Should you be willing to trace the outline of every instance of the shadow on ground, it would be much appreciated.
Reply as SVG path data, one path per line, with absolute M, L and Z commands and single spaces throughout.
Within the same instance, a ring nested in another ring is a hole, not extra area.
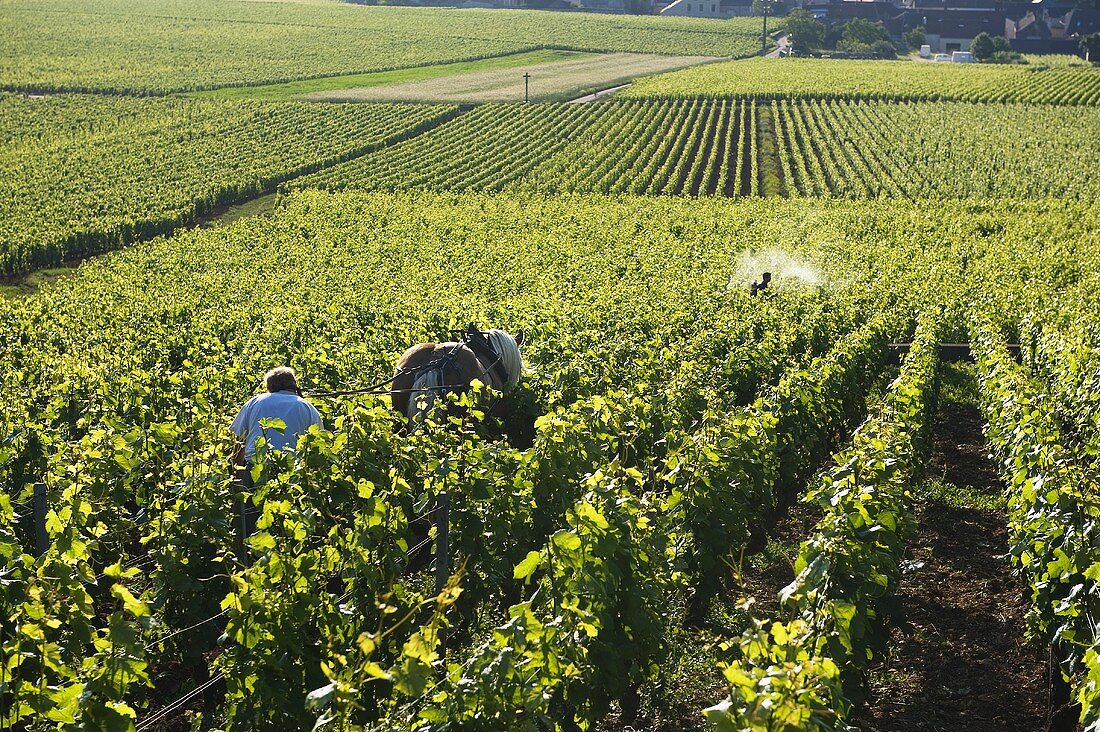
M 974 401 L 973 375 L 963 367 L 949 371 L 934 433 L 934 451 L 918 516 L 919 526 L 901 587 L 906 627 L 894 629 L 891 657 L 872 671 L 868 703 L 852 721 L 865 732 L 937 732 L 950 730 L 1027 732 L 1044 729 L 1046 704 L 1043 656 L 1023 641 L 1027 603 L 1024 584 L 1013 575 L 1007 556 L 1008 536 L 998 478 L 984 447 L 981 417 Z

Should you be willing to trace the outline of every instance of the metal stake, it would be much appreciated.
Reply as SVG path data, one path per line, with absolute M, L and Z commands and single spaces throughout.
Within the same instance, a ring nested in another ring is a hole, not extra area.
M 529 80 L 530 76 L 529 72 L 525 72 L 524 76 L 523 76 L 525 83 L 524 103 L 527 104 L 529 103 Z

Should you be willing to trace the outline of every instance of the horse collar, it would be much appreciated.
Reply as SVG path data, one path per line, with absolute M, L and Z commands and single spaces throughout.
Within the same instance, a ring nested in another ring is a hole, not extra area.
M 478 360 L 485 367 L 486 371 L 492 372 L 498 379 L 502 389 L 508 385 L 508 374 L 503 362 L 502 356 L 496 352 L 487 338 L 477 329 L 472 326 L 464 334 L 465 344 L 469 346 Z

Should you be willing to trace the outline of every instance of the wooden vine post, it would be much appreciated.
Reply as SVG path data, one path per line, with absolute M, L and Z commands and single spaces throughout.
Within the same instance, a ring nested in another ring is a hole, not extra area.
M 451 567 L 449 547 L 449 496 L 445 491 L 438 495 L 436 511 L 436 541 L 435 562 L 436 594 L 440 593 L 446 587 L 451 571 Z
M 451 563 L 449 547 L 449 493 L 441 492 L 437 498 L 436 525 L 435 575 L 436 581 L 436 594 L 441 593 L 448 583 L 451 572 Z M 440 653 L 445 659 L 447 647 L 446 628 L 439 628 L 439 647 Z

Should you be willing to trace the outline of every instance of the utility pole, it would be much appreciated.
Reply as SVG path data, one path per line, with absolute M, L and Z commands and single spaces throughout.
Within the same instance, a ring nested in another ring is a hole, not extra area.
M 767 44 L 767 26 L 768 12 L 770 3 L 766 1 L 763 4 L 763 27 L 761 39 L 761 52 L 766 54 L 768 49 Z
M 529 72 L 525 72 L 523 76 L 525 82 L 524 101 L 525 105 L 529 103 L 529 80 L 530 76 Z
M 775 0 L 754 0 L 753 5 L 753 12 L 761 11 L 763 18 L 763 27 L 761 35 L 761 53 L 766 55 L 768 51 L 767 23 L 768 15 L 774 4 Z

